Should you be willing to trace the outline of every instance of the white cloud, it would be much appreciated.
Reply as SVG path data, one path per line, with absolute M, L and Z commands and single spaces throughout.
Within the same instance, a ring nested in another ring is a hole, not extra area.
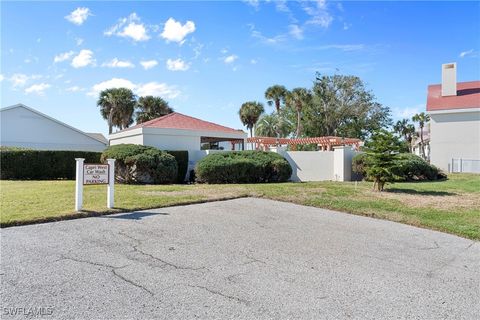
M 253 24 L 248 24 L 249 29 L 250 28 L 252 37 L 257 39 L 261 42 L 267 45 L 276 45 L 287 40 L 287 36 L 284 34 L 280 34 L 276 36 L 272 37 L 268 37 L 264 35 L 259 31 L 255 29 L 255 25 Z
M 96 84 L 92 88 L 88 95 L 95 97 L 97 97 L 100 92 L 106 89 L 113 88 L 119 88 L 121 87 L 130 89 L 136 94 L 140 96 L 144 96 L 148 95 L 159 96 L 171 99 L 175 98 L 180 95 L 180 91 L 174 86 L 169 85 L 165 83 L 150 82 L 143 84 L 136 84 L 127 79 L 119 78 L 112 78 L 112 79 Z
M 244 0 L 244 2 L 251 6 L 257 10 L 258 10 L 260 2 L 259 0 Z
M 116 68 L 133 68 L 134 66 L 135 65 L 131 62 L 127 60 L 120 60 L 117 58 L 113 58 L 111 61 L 103 63 L 102 65 L 103 67 Z
M 54 63 L 65 61 L 65 60 L 69 60 L 74 54 L 74 52 L 73 51 L 69 51 L 67 52 L 61 53 L 55 56 L 54 59 Z
M 25 93 L 28 94 L 33 93 L 39 95 L 44 95 L 44 91 L 49 88 L 51 87 L 51 85 L 46 83 L 41 83 L 39 84 L 35 84 L 25 89 Z
M 461 58 L 468 57 L 470 56 L 471 57 L 476 57 L 476 54 L 474 49 L 469 49 L 471 50 L 464 51 L 459 54 L 460 59 Z
M 189 33 L 193 33 L 195 30 L 195 25 L 193 21 L 188 21 L 183 25 L 179 22 L 172 18 L 169 18 L 166 22 L 164 26 L 163 32 L 161 33 L 161 37 L 167 40 L 167 42 L 171 41 L 174 42 L 183 43 L 184 39 Z
M 233 54 L 231 55 L 230 55 L 224 58 L 224 63 L 228 64 L 232 63 L 239 58 L 238 57 L 238 56 Z
M 299 40 L 303 39 L 303 29 L 298 26 L 299 25 L 293 24 L 291 25 L 289 25 L 289 34 L 294 38 Z
M 123 18 L 119 20 L 119 22 L 108 30 L 103 33 L 107 36 L 111 36 L 115 35 L 121 37 L 131 38 L 134 41 L 145 41 L 150 39 L 150 35 L 149 37 L 146 26 L 142 23 L 140 19 L 136 13 L 131 13 L 127 18 Z
M 8 79 L 12 84 L 13 87 L 21 87 L 25 86 L 26 82 L 30 79 L 30 77 L 24 74 L 21 74 L 18 73 L 14 74 Z
M 70 86 L 72 87 L 68 87 L 66 90 L 66 91 L 71 92 L 75 92 L 84 91 L 85 89 L 78 86 Z
M 395 108 L 394 111 L 394 118 L 399 119 L 411 119 L 413 115 L 417 114 L 425 110 L 425 105 L 423 104 L 418 104 L 418 105 L 411 107 L 399 108 Z
M 77 46 L 81 46 L 84 42 L 84 39 L 80 38 L 77 38 L 75 39 L 76 43 Z
M 151 82 L 139 85 L 135 90 L 138 96 L 145 96 L 149 95 L 158 96 L 166 98 L 171 99 L 175 98 L 180 95 L 180 91 L 173 86 L 168 85 L 164 83 Z
M 1 75 L 0 73 L 0 82 L 4 80 L 5 78 L 2 73 Z
M 259 62 L 255 59 L 251 59 L 250 62 L 252 64 L 256 64 Z
M 72 59 L 71 65 L 75 68 L 80 68 L 85 67 L 89 65 L 93 65 L 95 62 L 92 51 L 87 49 L 82 49 L 79 54 Z
M 69 15 L 65 16 L 65 19 L 77 25 L 81 25 L 87 20 L 88 16 L 92 15 L 89 8 L 83 7 L 79 7 L 70 13 Z
M 179 58 L 174 60 L 172 59 L 168 59 L 166 62 L 166 66 L 168 70 L 175 71 L 185 71 L 189 69 L 190 65 L 183 60 Z
M 355 51 L 359 51 L 365 49 L 365 45 L 363 44 L 332 44 L 328 45 L 325 45 L 317 47 L 316 48 L 317 50 L 321 50 L 336 49 L 341 50 L 347 52 Z
M 140 61 L 140 63 L 145 70 L 151 69 L 152 68 L 159 64 L 158 63 L 156 60 L 147 60 L 145 61 Z
M 324 28 L 328 28 L 333 21 L 333 17 L 329 12 L 327 6 L 326 0 L 315 0 L 317 1 L 302 2 L 302 7 L 305 12 L 310 18 L 306 21 L 306 24 L 316 25 Z

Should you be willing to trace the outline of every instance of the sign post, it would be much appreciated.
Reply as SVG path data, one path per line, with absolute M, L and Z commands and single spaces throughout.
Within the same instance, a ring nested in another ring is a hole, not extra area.
M 83 202 L 83 180 L 84 158 L 76 158 L 76 174 L 75 195 L 75 211 L 81 211 Z
M 112 208 L 114 207 L 114 194 L 115 168 L 115 159 L 107 159 L 107 162 L 109 166 L 109 178 L 107 190 L 107 208 L 111 209 Z
M 84 164 L 84 158 L 76 158 L 76 184 L 75 207 L 75 211 L 81 211 L 83 203 L 83 185 L 107 184 L 107 208 L 112 209 L 114 206 L 114 185 L 115 159 L 107 159 L 108 164 Z

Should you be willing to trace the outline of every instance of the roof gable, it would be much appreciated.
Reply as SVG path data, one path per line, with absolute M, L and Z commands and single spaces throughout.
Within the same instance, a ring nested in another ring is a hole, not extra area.
M 480 81 L 472 81 L 468 82 L 463 82 L 457 83 L 457 96 L 441 96 L 441 84 L 431 85 L 428 88 L 427 107 L 427 111 L 434 111 L 458 109 L 480 108 Z
M 83 135 L 87 137 L 103 144 L 106 144 L 105 141 L 94 136 L 92 136 L 82 131 L 67 124 L 49 116 L 38 111 L 23 104 L 19 103 L 19 104 L 14 105 L 0 109 L 0 113 L 1 112 L 9 110 L 16 108 L 22 108 L 27 110 L 38 115 L 56 123 Z
M 120 132 L 131 129 L 144 128 L 153 128 L 176 129 L 198 131 L 214 131 L 221 132 L 236 133 L 243 132 L 242 130 L 238 130 L 217 124 L 196 118 L 182 114 L 177 112 L 173 112 L 164 116 L 139 124 L 121 131 Z

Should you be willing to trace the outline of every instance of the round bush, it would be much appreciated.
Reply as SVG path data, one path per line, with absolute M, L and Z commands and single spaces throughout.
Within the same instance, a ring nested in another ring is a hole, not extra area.
M 396 182 L 405 181 L 417 181 L 434 180 L 446 178 L 446 175 L 433 165 L 430 164 L 418 156 L 410 153 L 401 153 L 396 155 L 395 164 L 395 174 L 397 177 Z M 368 156 L 366 153 L 362 153 L 355 156 L 352 160 L 352 170 L 356 173 L 360 174 L 367 180 L 369 180 L 366 171 L 367 164 L 365 163 Z
M 130 144 L 121 144 L 108 147 L 102 154 L 101 161 L 105 163 L 108 158 L 116 159 L 115 166 L 115 178 L 118 182 L 130 184 L 135 183 L 160 184 L 172 183 L 176 181 L 178 169 L 177 163 L 174 156 L 153 147 Z
M 288 180 L 292 173 L 292 169 L 289 163 L 280 155 L 272 152 L 252 151 L 242 151 L 238 152 L 224 152 L 211 154 L 201 160 L 197 164 L 195 173 L 198 182 L 207 183 L 256 183 L 279 182 L 284 182 Z

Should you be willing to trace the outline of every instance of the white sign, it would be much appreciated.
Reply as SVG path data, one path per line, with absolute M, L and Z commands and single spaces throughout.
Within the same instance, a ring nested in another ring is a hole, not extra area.
M 109 164 L 84 164 L 83 177 L 83 185 L 102 184 L 109 184 Z
M 84 164 L 84 158 L 76 158 L 76 171 L 75 194 L 75 211 L 82 211 L 83 201 L 83 186 L 91 184 L 107 184 L 107 208 L 111 209 L 114 208 L 114 182 L 115 163 L 115 159 L 107 159 L 107 164 Z

